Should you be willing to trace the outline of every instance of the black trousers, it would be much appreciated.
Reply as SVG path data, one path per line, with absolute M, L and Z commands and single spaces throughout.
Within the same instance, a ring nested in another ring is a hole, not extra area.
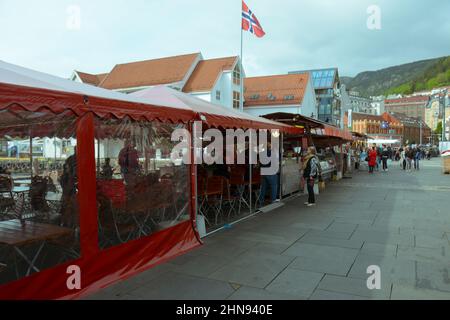
M 383 169 L 384 170 L 386 170 L 388 168 L 387 163 L 388 158 L 386 157 L 382 157 Z
M 314 185 L 314 180 L 308 179 L 307 182 L 308 199 L 308 203 L 315 203 Z

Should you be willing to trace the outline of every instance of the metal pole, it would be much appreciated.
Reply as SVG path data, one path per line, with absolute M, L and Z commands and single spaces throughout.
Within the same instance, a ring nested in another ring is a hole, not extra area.
M 280 175 L 279 184 L 279 198 L 281 202 L 282 200 L 282 185 L 283 181 L 282 177 L 283 173 L 283 157 L 284 151 L 283 153 L 284 143 L 284 135 L 282 132 L 280 138 L 280 142 L 279 159 L 280 159 L 279 164 L 279 177 Z
M 443 110 L 442 130 L 442 141 L 446 141 L 446 100 L 448 93 L 448 89 L 445 89 L 444 92 Z
M 249 145 L 248 151 L 249 153 L 248 157 L 249 161 L 249 198 L 250 214 L 254 213 L 253 212 L 253 208 L 252 203 L 253 199 L 252 194 L 253 190 L 252 185 L 252 181 L 253 177 L 252 174 L 253 167 L 252 160 L 252 149 L 253 145 L 252 140 L 252 130 L 250 130 Z
M 241 31 L 241 37 L 240 56 L 240 111 L 243 111 L 244 98 L 243 95 L 244 88 L 242 87 L 244 86 L 243 81 L 243 37 L 242 16 L 241 18 L 241 27 L 240 25 Z M 242 15 L 242 7 L 241 9 L 241 17 Z
M 421 118 L 419 118 L 420 126 L 420 145 L 422 145 L 422 122 Z
M 33 177 L 33 157 L 32 142 L 33 138 L 32 137 L 32 131 L 30 128 L 30 160 L 31 176 L 31 180 Z

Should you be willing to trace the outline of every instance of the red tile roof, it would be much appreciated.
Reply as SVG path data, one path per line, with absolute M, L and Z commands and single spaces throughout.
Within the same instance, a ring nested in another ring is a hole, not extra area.
M 195 61 L 200 55 L 199 53 L 192 54 L 142 61 L 116 65 L 113 69 L 100 85 L 102 87 L 108 89 L 115 89 L 130 88 L 148 86 L 178 82 L 184 79 L 184 78 L 193 65 Z
M 244 87 L 245 107 L 268 105 L 289 105 L 300 104 L 302 103 L 309 77 L 308 73 L 303 74 L 292 74 L 245 78 L 244 81 Z M 289 100 L 285 98 L 289 96 Z
M 380 122 L 384 121 L 383 117 L 379 115 L 368 114 L 364 113 L 352 112 L 352 120 L 354 121 L 363 120 L 380 121 Z M 346 116 L 348 116 L 348 112 L 345 112 Z
M 96 75 L 78 71 L 76 71 L 77 74 L 83 83 L 92 84 L 90 85 L 98 86 L 108 74 L 109 73 L 100 74 Z
M 232 57 L 213 59 L 200 61 L 197 65 L 194 71 L 184 87 L 182 92 L 197 92 L 210 91 L 214 86 L 221 72 L 226 71 L 231 71 L 238 58 L 237 56 Z
M 385 104 L 401 104 L 420 103 L 427 103 L 429 99 L 429 96 L 414 96 L 412 97 L 407 97 L 395 99 L 387 99 L 385 100 Z

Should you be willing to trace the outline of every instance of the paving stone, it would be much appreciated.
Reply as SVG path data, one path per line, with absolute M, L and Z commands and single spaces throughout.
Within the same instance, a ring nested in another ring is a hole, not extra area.
M 304 243 L 320 245 L 336 247 L 355 249 L 360 249 L 363 244 L 363 240 L 354 240 L 340 239 L 322 236 L 317 236 L 318 233 L 309 233 L 302 238 L 297 242 Z
M 394 284 L 393 286 L 391 298 L 393 300 L 450 300 L 450 292 L 441 291 L 437 290 L 433 290 L 418 288 L 414 286 L 410 286 L 400 285 Z
M 306 228 L 305 230 L 297 232 L 295 235 L 283 234 L 276 235 L 264 232 L 255 232 L 249 231 L 243 232 L 236 236 L 236 238 L 241 239 L 249 240 L 257 242 L 261 242 L 279 244 L 286 244 L 288 245 L 293 243 L 303 236 L 307 232 Z
M 195 256 L 188 256 L 184 263 L 175 265 L 174 264 L 173 271 L 183 274 L 197 276 L 207 276 L 221 268 L 224 265 L 230 262 L 233 258 L 225 256 L 217 256 L 212 259 L 211 256 L 205 255 L 199 255 Z
M 328 229 L 323 231 L 319 230 L 312 230 L 308 232 L 306 237 L 313 237 L 326 238 L 335 239 L 348 240 L 352 234 L 352 231 L 329 231 Z
M 374 219 L 355 218 L 349 217 L 336 217 L 335 221 L 341 223 L 354 223 L 360 225 L 364 225 L 369 226 L 373 224 L 374 223 Z
M 214 279 L 237 283 L 243 285 L 260 288 L 264 288 L 284 269 L 293 261 L 294 257 L 290 257 L 285 255 L 258 254 L 253 252 L 241 256 L 235 259 L 230 263 L 208 276 L 209 278 Z
M 258 288 L 254 288 L 246 286 L 242 286 L 234 293 L 229 297 L 228 296 L 227 300 L 303 300 L 285 293 L 274 292 L 270 292 L 266 290 Z
M 197 254 L 201 254 L 210 256 L 215 257 L 235 257 L 240 255 L 245 252 L 251 247 L 256 246 L 258 242 L 252 240 L 252 245 L 247 247 L 248 246 L 243 246 L 234 244 L 217 242 L 213 243 L 209 245 L 205 245 L 197 249 L 196 250 Z M 241 241 L 244 243 L 244 240 Z M 234 241 L 237 242 L 239 241 Z
M 326 230 L 326 231 L 339 232 L 353 232 L 358 226 L 357 224 L 351 223 L 345 223 L 334 221 Z
M 226 282 L 209 279 L 178 274 L 173 272 L 168 272 L 138 288 L 128 293 L 130 295 L 139 299 L 152 300 L 223 300 L 230 296 L 234 291 L 230 284 Z
M 266 287 L 266 290 L 270 292 L 282 293 L 286 293 L 295 297 L 302 298 L 308 298 L 313 292 L 325 274 L 321 273 L 311 272 L 287 268 L 273 280 L 270 285 Z
M 416 273 L 415 262 L 410 260 L 397 258 L 386 256 L 378 256 L 374 255 L 360 254 L 356 259 L 348 275 L 350 277 L 355 278 L 366 279 L 370 276 L 367 273 L 367 268 L 372 265 L 379 266 L 381 270 L 381 280 L 382 284 L 394 283 L 403 284 L 415 284 L 416 280 Z
M 385 244 L 399 244 L 409 246 L 414 246 L 414 237 L 410 235 L 401 235 L 398 233 L 387 232 L 373 231 L 358 231 L 357 229 L 350 239 L 353 240 L 358 240 L 366 242 Z
M 450 292 L 450 263 L 437 263 L 419 262 L 415 262 L 417 271 L 416 278 L 415 286 L 418 288 L 423 289 L 443 291 Z
M 427 248 L 403 246 L 398 246 L 397 257 L 411 260 L 432 263 L 449 263 L 450 266 L 450 248 L 443 248 L 445 247 L 437 248 Z
M 430 248 L 446 248 L 450 251 L 450 243 L 448 237 L 445 235 L 441 237 L 436 237 L 427 235 L 419 234 L 415 236 L 415 246 L 417 247 Z
M 337 276 L 331 275 L 326 275 L 323 280 L 319 284 L 318 289 L 329 291 L 336 292 L 358 296 L 361 296 L 370 299 L 378 299 L 382 300 L 389 299 L 390 295 L 391 285 L 382 283 L 380 291 L 376 289 L 372 290 L 368 289 L 367 284 L 367 280 L 354 278 Z
M 359 250 L 327 246 L 314 245 L 303 243 L 296 243 L 283 254 L 294 255 L 298 257 L 289 265 L 289 268 L 299 269 L 309 271 L 341 275 L 346 275 L 350 269 L 358 253 Z
M 285 251 L 290 247 L 290 245 L 282 244 L 270 243 L 266 243 L 262 242 L 260 243 L 254 247 L 251 248 L 246 252 L 251 253 L 256 253 L 275 254 L 280 254 Z
M 395 257 L 397 253 L 397 245 L 381 244 L 375 243 L 371 243 L 365 242 L 360 252 L 362 254 L 378 256 L 388 256 Z
M 339 292 L 329 291 L 318 289 L 313 294 L 310 298 L 310 300 L 367 300 L 368 298 L 366 297 L 347 294 Z

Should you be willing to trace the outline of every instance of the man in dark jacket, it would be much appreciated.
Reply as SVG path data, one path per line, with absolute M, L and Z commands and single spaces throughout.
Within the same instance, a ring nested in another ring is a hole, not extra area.
M 383 171 L 388 171 L 387 159 L 388 161 L 390 154 L 390 153 L 388 149 L 387 149 L 385 145 L 384 145 L 381 153 L 382 165 Z

